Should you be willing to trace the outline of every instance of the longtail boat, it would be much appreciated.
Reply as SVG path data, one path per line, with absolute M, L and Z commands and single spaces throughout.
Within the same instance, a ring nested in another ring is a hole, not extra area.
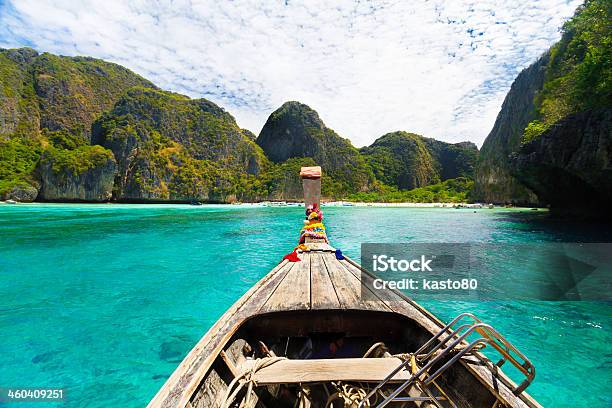
M 311 234 L 306 226 L 301 244 L 226 311 L 189 353 L 150 402 L 148 408 L 263 407 L 498 407 L 540 407 L 524 390 L 535 378 L 535 368 L 529 360 L 494 328 L 468 313 L 462 313 L 446 325 L 428 311 L 399 291 L 372 291 L 374 276 L 330 245 L 321 230 Z M 302 168 L 305 204 L 309 219 L 321 222 L 320 205 L 321 169 Z M 506 362 L 522 377 L 518 385 L 500 370 Z M 486 355 L 496 355 L 495 362 Z

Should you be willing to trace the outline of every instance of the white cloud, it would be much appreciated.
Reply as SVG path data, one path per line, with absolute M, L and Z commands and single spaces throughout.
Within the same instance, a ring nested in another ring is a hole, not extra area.
M 581 2 L 573 0 L 519 0 L 497 1 L 488 0 L 341 2 L 319 1 L 295 2 L 245 1 L 120 1 L 22 0 L 10 2 L 0 1 L 0 47 L 30 46 L 39 50 L 66 55 L 86 55 L 101 58 L 124 65 L 166 89 L 212 100 L 230 111 L 242 126 L 258 132 L 271 112 L 286 100 L 299 100 L 316 109 L 327 124 L 359 147 L 390 131 L 405 130 L 452 142 L 470 140 L 480 145 L 490 130 L 503 100 L 515 76 L 559 38 L 559 28 Z

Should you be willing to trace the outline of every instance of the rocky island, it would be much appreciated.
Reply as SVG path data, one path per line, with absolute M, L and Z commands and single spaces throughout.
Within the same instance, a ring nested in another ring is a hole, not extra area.
M 360 193 L 376 195 L 382 192 L 396 192 L 423 187 L 457 177 L 472 177 L 478 148 L 470 143 L 450 144 L 404 132 L 385 135 L 368 148 L 358 149 L 323 123 L 316 111 L 299 102 L 288 102 L 272 113 L 258 136 L 238 126 L 232 115 L 212 102 L 164 91 L 145 79 L 118 65 L 91 58 L 57 56 L 24 48 L 0 51 L 0 78 L 2 85 L 0 143 L 0 196 L 21 201 L 144 202 L 187 202 L 191 201 L 220 202 L 300 199 L 302 192 L 295 170 L 304 165 L 319 163 L 325 170 L 325 196 L 336 200 Z

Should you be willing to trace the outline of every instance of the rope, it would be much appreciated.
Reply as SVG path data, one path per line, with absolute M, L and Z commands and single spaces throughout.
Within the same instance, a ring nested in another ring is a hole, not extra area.
M 294 407 L 299 408 L 309 408 L 311 407 L 310 398 L 310 389 L 308 386 L 300 384 L 299 390 L 298 393 L 298 399 L 295 404 Z
M 427 355 L 425 354 L 420 354 L 415 356 L 413 353 L 399 353 L 397 354 L 393 354 L 393 357 L 396 357 L 404 361 L 410 360 L 414 357 L 419 361 L 423 360 L 421 359 Z M 465 355 L 471 355 L 475 351 L 479 351 L 485 348 L 486 344 L 478 344 L 468 353 Z M 459 352 L 466 348 L 466 346 L 457 346 L 447 352 L 450 354 L 454 354 Z M 438 349 L 428 358 L 432 359 L 436 357 L 442 353 L 446 351 L 446 349 Z
M 374 351 L 379 347 L 385 347 L 385 343 L 383 342 L 377 342 L 370 347 L 363 356 L 363 358 L 366 358 Z
M 331 382 L 336 387 L 337 391 L 329 397 L 326 403 L 325 408 L 333 407 L 333 402 L 339 400 L 343 402 L 343 407 L 348 408 L 357 408 L 363 400 L 363 407 L 370 407 L 370 402 L 366 399 L 367 393 L 364 389 L 358 386 L 353 386 L 339 382 L 337 383 Z
M 228 408 L 245 385 L 248 385 L 245 403 L 247 407 L 253 392 L 253 387 L 257 386 L 255 379 L 256 372 L 277 362 L 286 359 L 285 357 L 268 357 L 266 358 L 256 359 L 252 368 L 245 371 L 231 381 L 227 388 L 219 405 L 223 408 Z

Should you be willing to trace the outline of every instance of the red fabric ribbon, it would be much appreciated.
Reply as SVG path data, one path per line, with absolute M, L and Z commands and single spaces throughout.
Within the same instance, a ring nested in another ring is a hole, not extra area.
M 301 260 L 298 256 L 297 254 L 297 250 L 294 250 L 294 251 L 288 254 L 283 257 L 283 260 L 287 260 L 290 262 L 297 262 Z

